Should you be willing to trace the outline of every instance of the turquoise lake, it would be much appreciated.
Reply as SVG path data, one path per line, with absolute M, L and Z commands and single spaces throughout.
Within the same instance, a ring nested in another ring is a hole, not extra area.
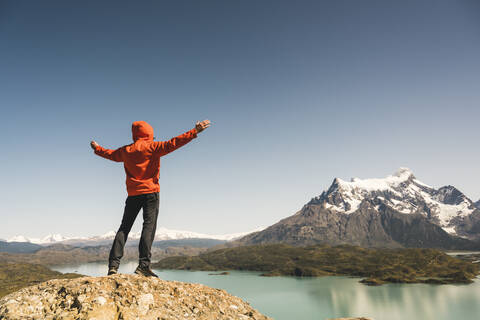
M 208 275 L 213 272 L 165 270 L 155 270 L 162 279 L 198 283 L 222 289 L 249 302 L 255 308 L 264 314 L 279 320 L 291 320 L 324 319 L 342 317 L 364 316 L 379 320 L 480 320 L 480 279 L 469 285 L 390 284 L 377 287 L 371 287 L 360 284 L 358 278 L 338 277 L 305 278 L 285 277 L 262 277 L 256 272 L 230 271 L 230 275 Z M 76 272 L 87 275 L 96 276 L 106 275 L 107 269 L 105 264 L 90 263 L 86 264 L 54 267 L 52 269 L 62 272 Z M 137 266 L 137 262 L 127 262 L 122 265 L 119 271 L 123 273 L 132 273 Z

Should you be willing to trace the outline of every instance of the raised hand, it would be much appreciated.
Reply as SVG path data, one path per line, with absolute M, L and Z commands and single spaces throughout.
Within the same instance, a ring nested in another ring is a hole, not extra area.
M 96 142 L 92 140 L 90 143 L 91 148 L 94 150 L 97 150 L 95 149 L 99 146 L 97 142 L 96 144 Z
M 208 120 L 205 120 L 201 121 L 197 121 L 195 127 L 198 133 L 202 132 L 204 129 L 208 128 L 211 124 L 212 123 Z

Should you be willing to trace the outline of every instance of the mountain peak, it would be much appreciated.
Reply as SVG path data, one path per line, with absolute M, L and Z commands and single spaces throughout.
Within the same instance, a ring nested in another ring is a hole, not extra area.
M 348 182 L 343 180 L 339 178 L 335 178 L 334 184 L 338 187 L 330 190 L 334 191 L 334 189 L 349 190 L 381 191 L 388 190 L 401 184 L 406 182 L 413 181 L 415 177 L 410 169 L 404 167 L 400 167 L 393 175 L 388 176 L 385 178 L 377 178 L 367 179 L 353 178 Z
M 415 178 L 412 171 L 409 168 L 405 167 L 400 167 L 393 175 L 393 176 L 401 178 L 405 178 L 406 177 L 407 179 L 411 177 Z
M 449 233 L 458 235 L 462 234 L 463 229 L 467 230 L 463 234 L 473 228 L 468 217 L 480 206 L 479 204 L 475 204 L 461 192 L 453 186 L 447 186 L 436 189 L 417 180 L 410 169 L 402 167 L 393 174 L 384 178 L 364 179 L 354 178 L 349 182 L 336 178 L 330 188 L 319 196 L 312 199 L 308 204 L 321 205 L 332 212 L 350 214 L 362 208 L 362 202 L 369 201 L 377 205 L 382 204 L 400 213 L 405 214 L 421 213 L 426 217 Z
M 340 244 L 346 243 L 364 246 L 385 246 L 430 247 L 452 249 L 478 249 L 476 241 L 480 240 L 480 211 L 469 198 L 453 186 L 446 186 L 438 189 L 423 183 L 415 178 L 411 170 L 407 168 L 401 168 L 394 173 L 384 178 L 364 179 L 355 178 L 348 182 L 336 177 L 328 190 L 313 198 L 292 216 L 285 218 L 261 232 L 243 238 L 244 243 L 260 243 L 283 242 L 298 245 L 307 245 L 319 243 Z

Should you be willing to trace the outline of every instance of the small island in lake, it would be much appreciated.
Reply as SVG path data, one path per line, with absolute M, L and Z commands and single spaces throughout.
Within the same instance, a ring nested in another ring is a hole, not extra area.
M 433 283 L 437 284 L 460 283 L 470 283 L 480 272 L 480 268 L 478 264 L 452 257 L 440 250 L 411 248 L 403 249 L 368 248 L 346 245 L 337 246 L 319 245 L 303 247 L 296 247 L 284 244 L 269 244 L 237 247 L 221 249 L 204 253 L 197 256 L 179 256 L 165 258 L 152 265 L 153 268 L 162 269 L 196 270 L 207 271 L 236 270 L 261 271 L 263 276 L 291 276 L 306 277 L 329 276 L 333 275 L 362 277 L 361 282 L 368 285 L 380 285 L 386 283 Z
M 208 275 L 229 275 L 230 273 L 226 271 L 218 273 L 211 273 Z

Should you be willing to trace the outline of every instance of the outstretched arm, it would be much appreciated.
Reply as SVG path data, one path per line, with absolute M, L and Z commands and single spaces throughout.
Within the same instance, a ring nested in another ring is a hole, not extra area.
M 177 149 L 186 144 L 198 136 L 196 134 L 201 132 L 210 126 L 210 120 L 205 120 L 197 123 L 194 128 L 182 134 L 167 141 L 157 142 L 155 148 L 158 153 L 162 156 L 167 154 Z
M 104 148 L 99 145 L 95 141 L 91 141 L 90 145 L 91 147 L 94 151 L 94 153 L 104 158 L 114 161 L 118 162 L 122 162 L 123 160 L 121 156 L 121 148 L 115 150 L 107 149 Z

